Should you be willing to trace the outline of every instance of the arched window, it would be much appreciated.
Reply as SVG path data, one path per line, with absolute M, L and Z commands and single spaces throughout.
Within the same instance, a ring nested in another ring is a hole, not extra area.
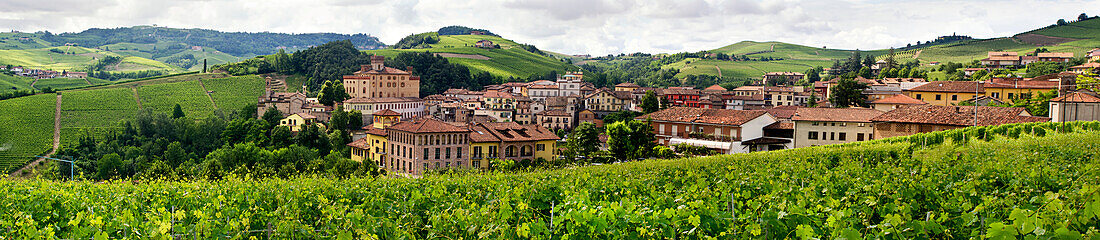
M 521 150 L 521 156 L 530 156 L 533 154 L 532 147 L 530 146 L 523 146 Z
M 505 156 L 510 157 L 515 157 L 517 148 L 514 146 L 510 146 L 505 149 Z

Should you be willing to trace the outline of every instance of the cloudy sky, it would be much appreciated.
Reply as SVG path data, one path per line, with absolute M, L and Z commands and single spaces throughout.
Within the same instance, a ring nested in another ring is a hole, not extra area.
M 1082 12 L 1092 15 L 1100 15 L 1100 1 L 1057 1 L 1023 0 L 986 1 L 784 0 L 755 1 L 749 0 L 372 0 L 318 0 L 314 1 L 262 0 L 0 0 L 0 30 L 74 32 L 94 27 L 105 28 L 139 25 L 153 25 L 183 28 L 202 28 L 228 31 L 305 33 L 311 32 L 364 33 L 374 35 L 390 45 L 408 34 L 432 31 L 444 26 L 457 25 L 488 29 L 507 38 L 561 53 L 602 55 L 611 53 L 696 51 L 716 48 L 744 40 L 788 42 L 818 47 L 853 49 L 879 49 L 927 40 L 954 32 L 979 37 L 1006 36 L 1054 23 L 1058 18 L 1073 19 Z

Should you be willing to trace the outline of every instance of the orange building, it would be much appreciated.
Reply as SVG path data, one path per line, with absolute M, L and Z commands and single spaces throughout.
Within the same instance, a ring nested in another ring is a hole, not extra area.
M 419 97 L 419 90 L 420 78 L 417 76 L 412 76 L 409 72 L 389 67 L 384 66 L 385 57 L 381 56 L 371 56 L 371 65 L 362 65 L 360 71 L 354 73 L 354 75 L 348 75 L 343 77 L 343 82 L 346 92 L 353 98 L 401 97 Z

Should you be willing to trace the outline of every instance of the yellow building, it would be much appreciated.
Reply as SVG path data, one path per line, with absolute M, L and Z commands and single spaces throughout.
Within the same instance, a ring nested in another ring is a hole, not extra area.
M 471 163 L 477 163 L 479 168 L 487 168 L 492 159 L 503 158 L 518 161 L 541 159 L 552 160 L 555 156 L 555 149 L 557 149 L 557 142 L 560 138 L 551 131 L 543 127 L 535 125 L 522 125 L 512 122 L 504 123 L 478 123 L 471 126 L 470 139 L 471 144 L 470 151 Z
M 362 65 L 361 70 L 356 72 L 352 75 L 343 76 L 343 83 L 346 91 L 352 98 L 404 97 L 419 97 L 420 80 L 419 76 L 412 76 L 409 72 L 389 67 L 384 66 L 385 57 L 381 56 L 371 56 L 371 65 Z
M 381 167 L 385 162 L 387 154 L 385 150 L 387 145 L 387 140 L 388 134 L 384 129 L 401 121 L 401 114 L 388 109 L 384 109 L 373 114 L 373 126 L 365 127 L 367 135 L 363 138 L 350 143 L 352 160 L 359 161 L 366 159 L 373 161 Z
M 957 104 L 971 99 L 980 94 L 984 94 L 984 88 L 980 83 L 969 81 L 935 81 L 904 91 L 907 96 L 917 99 L 932 105 L 947 106 L 953 106 Z
M 641 87 L 640 86 L 636 84 L 627 82 L 628 83 L 621 83 L 614 86 L 615 90 L 615 91 L 619 91 L 632 92 L 637 89 Z
M 516 98 L 513 94 L 509 93 L 499 92 L 485 92 L 481 97 L 482 105 L 481 107 L 488 109 L 516 109 Z
M 301 130 L 304 125 L 312 124 L 316 124 L 319 126 L 324 126 L 317 122 L 317 117 L 304 113 L 297 113 L 289 116 L 281 120 L 279 126 L 286 126 L 290 128 L 292 132 L 297 132 Z
M 984 84 L 984 95 L 995 98 L 1007 103 L 1011 103 L 1017 100 L 1030 98 L 1034 95 L 1043 92 L 1057 91 L 1059 85 L 1059 81 L 1031 80 L 1009 79 L 994 79 Z
M 591 94 L 586 95 L 584 99 L 585 109 L 604 112 L 616 112 L 626 110 L 629 105 L 631 100 L 631 96 L 630 92 L 624 91 L 609 91 L 601 89 Z

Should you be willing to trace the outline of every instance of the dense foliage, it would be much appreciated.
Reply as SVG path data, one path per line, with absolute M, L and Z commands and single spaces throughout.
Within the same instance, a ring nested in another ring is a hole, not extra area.
M 255 108 L 254 104 L 238 112 L 239 117 L 227 120 L 216 117 L 197 119 L 186 117 L 181 110 L 172 116 L 147 110 L 141 112 L 132 120 L 121 121 L 119 129 L 112 129 L 102 134 L 87 133 L 75 144 L 61 148 L 56 155 L 75 161 L 77 178 L 90 179 L 152 179 L 156 178 L 179 179 L 220 179 L 229 174 L 258 177 L 285 177 L 308 173 L 325 174 L 338 177 L 359 176 L 369 176 L 378 173 L 372 162 L 359 163 L 347 158 L 349 154 L 346 145 L 351 140 L 346 130 L 362 125 L 361 121 L 351 122 L 349 118 L 362 116 L 339 115 L 342 122 L 339 129 L 327 129 L 314 125 L 306 126 L 296 135 L 292 135 L 287 126 L 277 126 L 280 116 L 277 110 L 269 109 L 263 118 L 254 118 Z M 50 176 L 67 178 L 71 170 L 69 164 L 57 164 Z
M 481 72 L 473 75 L 468 68 L 460 64 L 452 63 L 447 59 L 443 57 L 435 55 L 429 52 L 404 52 L 399 54 L 390 61 L 386 61 L 388 65 L 399 69 L 405 69 L 412 66 L 412 74 L 420 77 L 420 91 L 422 96 L 442 93 L 450 88 L 457 88 L 473 90 L 480 90 L 484 86 L 498 83 L 499 79 L 492 77 L 489 73 Z
M 428 32 L 426 33 L 414 34 L 407 36 L 403 38 L 397 43 L 392 46 L 392 48 L 397 49 L 415 49 L 430 48 L 430 44 L 434 44 L 440 41 L 439 34 L 434 32 Z
M 499 37 L 499 35 L 493 33 L 487 30 L 483 29 L 479 29 L 471 28 L 463 26 L 448 26 L 441 28 L 437 31 L 439 35 L 467 35 L 471 34 L 471 31 L 481 31 L 485 35 L 495 36 Z
M 352 34 L 318 33 L 296 34 L 261 32 L 256 33 L 240 32 L 225 32 L 202 29 L 181 29 L 161 27 L 137 26 L 131 27 L 108 29 L 93 28 L 78 33 L 44 34 L 42 39 L 50 42 L 54 45 L 60 46 L 69 43 L 75 43 L 81 46 L 94 47 L 118 43 L 137 43 L 141 44 L 160 43 L 179 43 L 155 52 L 154 59 L 183 51 L 190 50 L 189 46 L 200 46 L 211 47 L 223 52 L 236 56 L 248 56 L 272 54 L 280 47 L 299 48 L 304 48 L 329 42 L 347 40 L 357 47 L 368 49 L 380 48 L 386 46 L 375 37 L 365 34 Z
M 1100 188 L 1098 123 L 1071 123 L 1065 127 L 1047 123 L 972 128 L 841 145 L 690 159 L 662 160 L 524 173 L 427 176 L 421 179 L 348 179 L 314 178 L 172 182 L 167 181 L 98 183 L 83 181 L 61 183 L 48 181 L 0 182 L 0 202 L 6 203 L 0 225 L 13 238 L 157 238 L 325 238 L 410 239 L 435 238 L 458 239 L 488 238 L 577 239 L 947 239 L 1090 239 L 1100 234 Z

